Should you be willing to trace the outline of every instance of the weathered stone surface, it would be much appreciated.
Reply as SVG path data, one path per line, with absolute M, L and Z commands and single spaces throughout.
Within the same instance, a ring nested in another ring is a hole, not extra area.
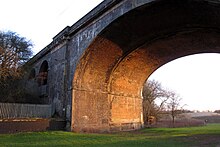
M 183 56 L 200 53 L 220 52 L 220 37 L 219 33 L 220 27 L 220 5 L 218 0 L 188 0 L 184 1 L 168 0 L 125 0 L 121 1 L 111 0 L 106 0 L 95 9 L 71 27 L 67 27 L 53 38 L 53 42 L 44 49 L 32 59 L 29 63 L 35 70 L 38 76 L 41 65 L 44 61 L 48 61 L 48 75 L 47 84 L 48 90 L 46 96 L 48 103 L 54 104 L 57 115 L 66 119 L 71 130 L 81 132 L 98 132 L 121 131 L 141 128 L 142 122 L 142 98 L 141 94 L 142 86 L 146 79 L 157 69 L 161 66 L 173 60 Z

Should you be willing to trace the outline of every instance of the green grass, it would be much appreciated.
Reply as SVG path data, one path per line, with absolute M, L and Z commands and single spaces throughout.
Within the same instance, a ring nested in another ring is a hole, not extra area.
M 165 147 L 190 146 L 201 145 L 201 142 L 197 142 L 195 140 L 193 137 L 197 137 L 197 141 L 204 135 L 208 136 L 213 138 L 213 136 L 218 137 L 220 136 L 220 124 L 211 124 L 201 127 L 179 128 L 158 128 L 144 129 L 137 132 L 124 132 L 112 134 L 83 134 L 68 132 L 59 131 L 43 132 L 24 133 L 14 134 L 10 134 L 0 135 L 0 146 L 11 146 L 15 147 L 36 146 L 69 146 L 112 146 L 132 146 Z M 215 146 L 220 143 L 219 139 L 217 139 L 216 142 L 210 142 L 208 146 Z
M 217 134 L 215 135 L 219 134 L 220 136 L 220 124 L 216 123 L 217 124 L 212 123 L 214 124 L 209 124 L 205 126 L 193 127 L 174 128 L 159 128 L 145 129 L 141 130 L 141 132 L 146 133 L 156 133 L 158 135 L 166 137 L 177 136 L 187 136 L 196 135 L 200 135 Z

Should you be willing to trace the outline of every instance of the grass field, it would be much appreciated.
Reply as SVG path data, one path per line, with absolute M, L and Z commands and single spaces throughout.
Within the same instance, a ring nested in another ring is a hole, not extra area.
M 43 132 L 24 133 L 14 134 L 10 134 L 0 135 L 0 146 L 24 147 L 27 146 L 59 146 L 112 146 L 131 146 L 164 147 L 177 147 L 201 146 L 214 147 L 220 144 L 220 124 L 209 124 L 206 126 L 199 127 L 181 128 L 155 128 L 145 129 L 133 132 L 123 132 L 111 134 L 83 134 L 68 132 L 59 131 Z

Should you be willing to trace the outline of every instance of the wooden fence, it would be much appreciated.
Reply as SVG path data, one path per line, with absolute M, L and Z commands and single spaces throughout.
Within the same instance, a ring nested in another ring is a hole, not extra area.
M 50 118 L 52 116 L 53 112 L 53 110 L 52 105 L 46 105 L 30 104 L 26 104 L 8 103 L 0 103 L 0 119 L 11 118 Z

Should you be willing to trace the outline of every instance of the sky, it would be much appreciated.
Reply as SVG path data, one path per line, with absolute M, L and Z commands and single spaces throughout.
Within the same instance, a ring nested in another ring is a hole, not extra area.
M 52 38 L 68 25 L 71 26 L 78 20 L 86 14 L 91 10 L 97 5 L 103 1 L 101 0 L 0 0 L 0 6 L 1 4 L 0 13 L 0 30 L 8 30 L 13 31 L 19 34 L 23 37 L 25 37 L 33 42 L 34 46 L 34 54 L 35 54 L 45 47 L 51 42 L 52 42 Z
M 220 61 L 220 54 L 215 54 L 212 53 L 208 54 L 200 54 L 183 57 L 172 61 L 166 64 L 158 69 L 152 74 L 148 80 L 155 80 L 160 82 L 165 89 L 169 89 L 175 91 L 182 99 L 181 104 L 186 104 L 185 109 L 203 111 L 210 110 L 212 111 L 220 109 L 220 67 L 219 69 Z
M 26 38 L 31 39 L 35 46 L 33 49 L 35 54 L 49 44 L 54 36 L 67 26 L 71 26 L 78 20 L 86 14 L 103 0 L 0 0 L 1 7 L 0 12 L 0 29 L 5 31 L 10 30 L 15 32 Z M 173 61 L 163 66 L 151 75 L 150 80 L 154 79 L 160 82 L 165 87 L 174 91 L 179 94 L 182 99 L 182 103 L 187 105 L 185 108 L 192 110 L 213 110 L 220 109 L 220 68 L 217 67 L 220 65 L 220 54 L 201 54 L 199 55 L 188 56 Z

